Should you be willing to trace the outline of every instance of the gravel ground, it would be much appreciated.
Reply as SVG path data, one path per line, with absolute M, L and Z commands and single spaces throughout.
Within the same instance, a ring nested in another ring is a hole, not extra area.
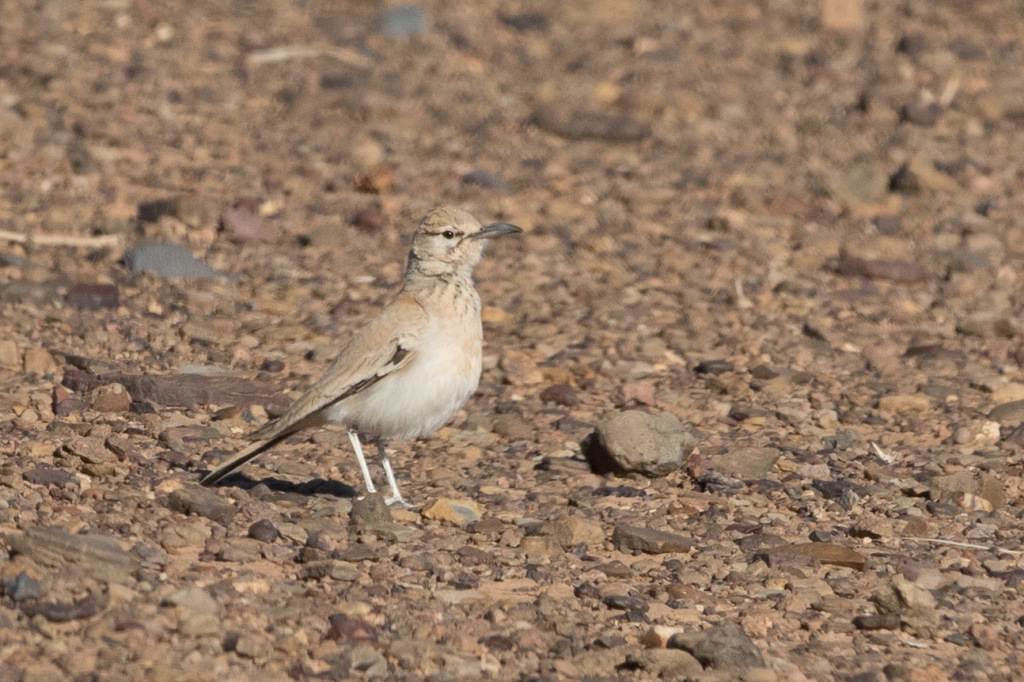
M 1017 2 L 994 1 L 548 2 L 506 0 L 400 5 L 339 0 L 183 1 L 0 1 L 0 656 L 2 682 L 246 680 L 842 680 L 871 681 L 1024 680 L 1024 305 L 1020 276 L 1024 249 L 1024 17 Z M 461 204 L 483 220 L 515 222 L 526 234 L 495 243 L 476 271 L 484 307 L 485 367 L 479 391 L 448 426 L 424 441 L 394 444 L 393 462 L 412 510 L 385 508 L 377 495 L 361 500 L 362 479 L 341 429 L 296 434 L 212 491 L 196 481 L 321 374 L 342 342 L 396 292 L 413 226 L 436 203 Z

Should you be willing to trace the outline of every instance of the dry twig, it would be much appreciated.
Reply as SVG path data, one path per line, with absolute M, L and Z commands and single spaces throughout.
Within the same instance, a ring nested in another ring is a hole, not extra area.
M 312 58 L 322 56 L 331 57 L 351 66 L 369 68 L 373 63 L 371 59 L 350 48 L 338 47 L 332 48 L 309 46 L 283 46 L 249 53 L 246 57 L 247 64 L 251 66 L 274 63 L 294 59 Z
M 925 538 L 906 536 L 900 538 L 906 540 L 931 543 L 961 548 L 981 550 L 1007 554 L 1014 556 L 1024 555 L 1024 552 L 1020 551 L 1004 549 L 994 546 L 990 546 L 959 542 L 934 538 Z
M 117 235 L 104 235 L 92 237 L 81 237 L 66 235 L 28 235 L 4 230 L 0 230 L 0 240 L 25 244 L 29 246 L 35 245 L 40 246 L 61 246 L 95 248 L 115 247 L 120 245 L 122 239 Z

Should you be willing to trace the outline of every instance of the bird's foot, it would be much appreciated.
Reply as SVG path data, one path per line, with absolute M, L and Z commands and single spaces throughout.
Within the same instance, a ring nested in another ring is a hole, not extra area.
M 401 496 L 402 495 L 396 493 L 392 495 L 385 499 L 385 504 L 390 507 L 395 504 L 399 504 L 407 510 L 411 510 L 415 508 L 414 506 L 406 502 Z

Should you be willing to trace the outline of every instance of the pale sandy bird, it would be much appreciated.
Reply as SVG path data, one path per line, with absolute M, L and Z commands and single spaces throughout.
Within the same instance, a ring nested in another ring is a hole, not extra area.
M 392 494 L 386 502 L 406 504 L 399 491 L 385 448 L 386 440 L 423 438 L 445 424 L 476 390 L 482 370 L 482 332 L 479 299 L 471 275 L 489 238 L 521 232 L 519 227 L 501 222 L 484 226 L 464 210 L 444 205 L 428 212 L 414 234 L 402 290 L 386 308 L 349 340 L 322 378 L 306 391 L 281 418 L 269 423 L 249 436 L 254 442 L 209 473 L 200 481 L 204 485 L 214 484 L 277 443 L 301 429 L 332 423 L 345 424 L 369 493 L 376 493 L 361 447 L 359 434 L 375 439 Z

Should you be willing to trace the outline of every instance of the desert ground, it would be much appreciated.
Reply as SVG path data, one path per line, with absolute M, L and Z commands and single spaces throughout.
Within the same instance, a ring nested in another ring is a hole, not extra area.
M 331 680 L 627 680 L 932 682 L 1024 680 L 1024 13 L 1010 0 L 565 1 L 479 0 L 409 4 L 347 0 L 0 0 L 0 682 Z M 479 390 L 450 423 L 427 439 L 390 445 L 408 510 L 368 495 L 342 427 L 299 432 L 213 489 L 196 482 L 320 376 L 345 340 L 397 293 L 416 222 L 436 204 L 458 204 L 483 220 L 516 223 L 525 233 L 492 243 L 475 273 L 483 305 L 484 367 Z

